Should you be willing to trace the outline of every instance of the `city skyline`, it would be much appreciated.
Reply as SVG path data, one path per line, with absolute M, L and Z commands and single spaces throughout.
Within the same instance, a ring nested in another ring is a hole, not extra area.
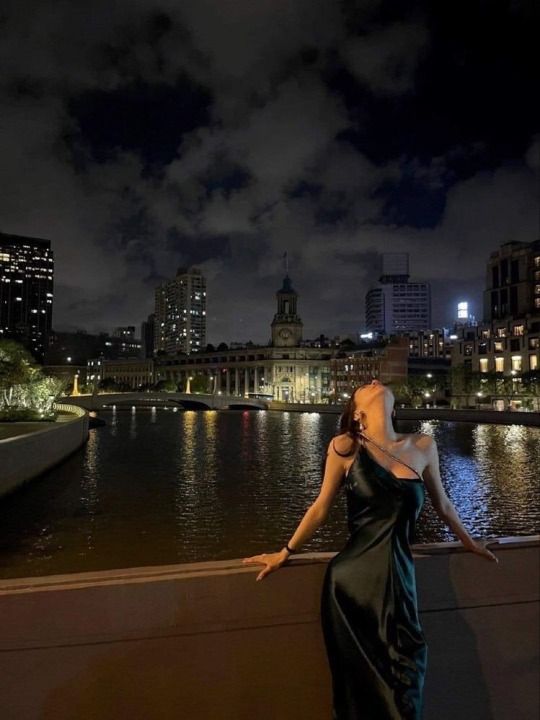
M 283 251 L 289 252 L 290 273 L 301 294 L 305 336 L 357 333 L 364 321 L 366 291 L 378 276 L 378 252 L 408 252 L 412 278 L 431 283 L 433 327 L 451 325 L 457 301 L 467 300 L 474 315 L 481 319 L 485 266 L 490 251 L 511 240 L 530 242 L 540 237 L 538 195 L 540 136 L 535 122 L 534 23 L 526 5 L 496 6 L 469 3 L 465 19 L 456 8 L 417 2 L 401 8 L 381 1 L 367 4 L 325 2 L 266 4 L 239 2 L 226 9 L 211 0 L 184 7 L 152 1 L 93 5 L 91 16 L 65 5 L 52 8 L 30 0 L 23 0 L 5 11 L 0 50 L 5 79 L 1 89 L 3 156 L 0 231 L 50 239 L 56 256 L 54 328 L 61 330 L 83 328 L 91 332 L 139 323 L 153 311 L 153 291 L 179 266 L 197 265 L 208 280 L 207 338 L 267 342 L 267 303 L 281 279 Z

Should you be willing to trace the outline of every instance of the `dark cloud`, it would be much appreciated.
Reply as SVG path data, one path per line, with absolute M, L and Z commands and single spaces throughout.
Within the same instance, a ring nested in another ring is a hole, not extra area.
M 97 90 L 87 91 L 68 100 L 68 110 L 76 130 L 69 140 L 75 144 L 81 144 L 87 147 L 90 158 L 100 163 L 114 162 L 119 152 L 133 152 L 141 158 L 146 166 L 162 166 L 171 162 L 181 148 L 183 135 L 208 122 L 211 99 L 209 92 L 193 83 L 189 78 L 181 77 L 173 85 L 165 84 L 137 82 L 108 91 Z
M 286 249 L 307 336 L 352 332 L 362 328 L 365 292 L 378 276 L 378 252 L 409 251 L 412 276 L 433 282 L 433 322 L 450 325 L 457 300 L 467 297 L 480 317 L 484 267 L 489 252 L 507 239 L 531 240 L 538 235 L 539 128 L 535 125 L 534 30 L 527 4 L 468 3 L 466 19 L 453 4 L 296 0 L 176 3 L 171 0 L 96 2 L 86 9 L 77 3 L 48 4 L 30 0 L 10 1 L 5 7 L 0 30 L 2 163 L 0 167 L 2 231 L 50 237 L 56 252 L 55 325 L 105 329 L 120 324 L 137 324 L 153 309 L 154 287 L 183 264 L 199 263 L 208 277 L 209 340 L 267 340 Z

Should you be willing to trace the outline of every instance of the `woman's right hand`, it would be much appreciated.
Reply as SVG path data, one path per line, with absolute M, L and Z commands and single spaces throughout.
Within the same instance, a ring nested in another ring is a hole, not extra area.
M 241 563 L 246 564 L 265 565 L 265 567 L 259 574 L 256 579 L 256 581 L 262 580 L 266 575 L 279 569 L 285 562 L 288 556 L 288 554 L 281 551 L 267 554 L 265 553 L 249 557 L 243 558 Z
M 487 543 L 492 542 L 494 540 L 482 539 L 480 540 L 473 540 L 473 543 L 467 548 L 468 550 L 497 563 L 499 562 L 498 558 L 486 547 L 485 547 Z

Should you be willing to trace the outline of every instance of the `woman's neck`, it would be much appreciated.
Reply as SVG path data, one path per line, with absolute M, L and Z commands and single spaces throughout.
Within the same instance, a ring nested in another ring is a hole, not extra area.
M 366 417 L 365 432 L 362 433 L 369 438 L 382 445 L 396 442 L 398 439 L 397 435 L 393 427 L 391 417 L 379 415 L 375 418 Z

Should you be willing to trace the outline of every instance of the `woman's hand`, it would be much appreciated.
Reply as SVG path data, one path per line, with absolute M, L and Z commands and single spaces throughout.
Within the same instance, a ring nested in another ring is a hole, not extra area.
M 486 547 L 487 543 L 493 542 L 492 540 L 484 539 L 479 540 L 473 540 L 471 544 L 467 546 L 467 550 L 486 558 L 497 563 L 499 562 L 498 558 Z
M 268 574 L 280 568 L 285 562 L 288 556 L 286 552 L 281 551 L 273 553 L 257 555 L 245 558 L 243 558 L 242 563 L 247 564 L 265 565 L 266 566 L 259 574 L 256 579 L 256 582 L 264 578 Z

